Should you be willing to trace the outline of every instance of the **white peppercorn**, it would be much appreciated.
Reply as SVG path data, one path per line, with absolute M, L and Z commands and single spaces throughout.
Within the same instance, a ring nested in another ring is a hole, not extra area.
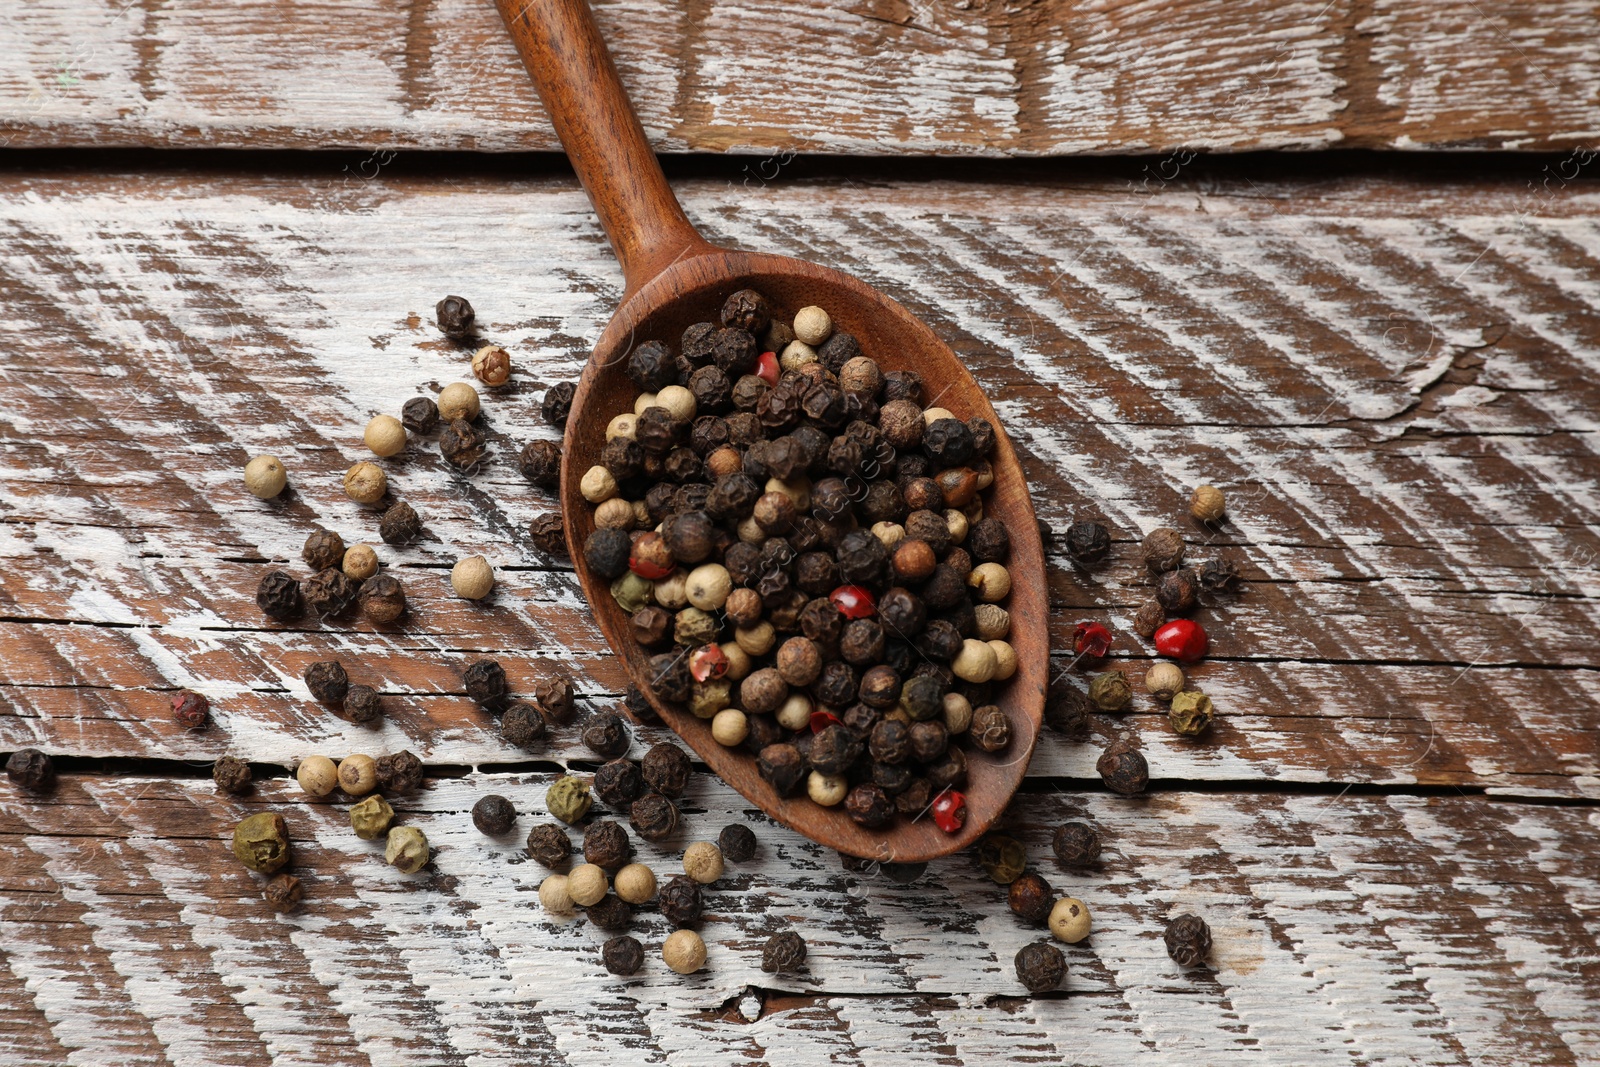
M 369 505 L 375 504 L 382 500 L 387 491 L 387 478 L 383 470 L 371 462 L 361 461 L 349 468 L 343 480 L 344 491 L 350 499 L 360 504 Z
M 951 669 L 956 676 L 965 681 L 979 683 L 990 681 L 994 676 L 999 664 L 994 648 L 985 642 L 968 638 L 963 641 L 962 649 L 951 664 Z
M 1091 928 L 1091 919 L 1089 910 L 1083 902 L 1075 898 L 1067 897 L 1059 900 L 1053 905 L 1048 917 L 1048 924 L 1053 936 L 1066 943 L 1078 943 L 1089 935 Z
M 1191 500 L 1190 509 L 1191 516 L 1198 521 L 1207 523 L 1219 521 L 1226 514 L 1226 499 L 1222 491 L 1208 484 L 1199 486 L 1195 489 Z
M 735 747 L 743 743 L 749 734 L 749 721 L 744 712 L 735 708 L 725 707 L 712 717 L 711 732 L 714 740 L 726 747 Z M 730 689 L 725 680 L 720 683 L 725 699 Z
M 300 762 L 296 770 L 296 780 L 302 790 L 314 797 L 325 797 L 332 793 L 339 783 L 337 767 L 331 759 L 323 756 L 312 756 Z
M 953 735 L 963 733 L 969 729 L 973 718 L 973 708 L 968 698 L 958 693 L 946 693 L 942 701 L 942 718 L 948 734 Z
M 670 934 L 663 943 L 662 956 L 664 961 L 670 969 L 679 974 L 689 975 L 703 967 L 706 961 L 706 947 L 700 936 L 692 930 L 680 929 Z
M 793 333 L 797 340 L 814 348 L 826 341 L 833 331 L 833 324 L 830 316 L 823 308 L 816 306 L 806 306 L 797 312 L 793 321 Z
M 247 490 L 253 495 L 261 499 L 271 499 L 279 495 L 287 486 L 287 477 L 285 469 L 276 456 L 262 455 L 251 459 L 244 468 L 244 479 Z
M 731 577 L 726 567 L 719 563 L 707 563 L 697 567 L 688 573 L 685 582 L 685 593 L 689 604 L 704 611 L 716 611 L 724 606 L 733 588 Z
M 388 415 L 378 415 L 369 421 L 365 429 L 363 440 L 367 447 L 380 457 L 391 457 L 404 450 L 407 440 L 406 431 L 400 420 Z
M 436 401 L 441 420 L 447 424 L 457 419 L 462 419 L 471 422 L 479 416 L 481 409 L 481 401 L 477 390 L 466 382 L 456 382 L 443 388 Z
M 798 371 L 804 366 L 817 362 L 818 358 L 815 349 L 801 341 L 795 340 L 787 345 L 779 355 L 779 366 L 783 372 Z
M 615 478 L 606 468 L 600 465 L 594 465 L 580 479 L 580 491 L 586 501 L 597 504 L 617 496 L 619 488 Z
M 676 385 L 669 385 L 660 390 L 655 397 L 655 405 L 667 409 L 678 422 L 689 422 L 695 417 L 697 406 L 693 393 L 687 388 Z
M 607 426 L 606 437 L 607 442 L 617 439 L 635 440 L 636 436 L 638 416 L 632 412 L 620 414 L 611 419 Z
M 495 584 L 494 570 L 483 556 L 471 556 L 458 561 L 452 569 L 450 579 L 452 587 L 457 596 L 471 600 L 479 600 L 489 595 Z
M 1163 661 L 1155 664 L 1147 671 L 1144 680 L 1146 690 L 1156 699 L 1169 702 L 1178 693 L 1183 691 L 1186 681 L 1184 673 L 1176 664 Z
M 636 527 L 636 511 L 632 503 L 620 497 L 613 497 L 601 502 L 595 510 L 594 516 L 596 527 L 630 530 Z
M 827 775 L 817 771 L 810 771 L 807 781 L 807 794 L 812 801 L 824 807 L 835 806 L 843 802 L 849 791 L 850 786 L 847 778 L 841 775 Z
M 568 889 L 568 876 L 561 874 L 553 874 L 546 877 L 540 884 L 538 893 L 541 904 L 548 913 L 560 916 L 570 916 L 576 914 L 576 906 Z
M 624 866 L 617 873 L 613 881 L 613 888 L 617 896 L 626 903 L 637 905 L 646 903 L 655 896 L 657 885 L 656 877 L 651 869 L 646 864 L 634 862 Z
M 994 681 L 1003 681 L 1009 679 L 1015 674 L 1018 667 L 1018 658 L 1015 649 L 1009 642 L 997 639 L 987 641 L 988 646 L 994 651 L 996 658 L 996 668 L 990 680 Z
M 377 785 L 376 761 L 372 757 L 362 754 L 354 754 L 347 757 L 340 762 L 337 769 L 337 780 L 340 789 L 349 796 L 363 796 L 372 791 Z
M 379 562 L 376 552 L 372 547 L 364 544 L 357 544 L 347 548 L 342 558 L 341 566 L 345 576 L 353 581 L 363 581 L 377 573 Z
M 694 881 L 703 884 L 710 884 L 720 878 L 724 869 L 724 860 L 720 850 L 713 842 L 694 842 L 684 851 L 683 862 L 685 874 Z
M 592 906 L 604 898 L 609 888 L 607 877 L 604 869 L 594 864 L 585 863 L 573 867 L 567 876 L 567 891 L 574 903 L 582 907 Z
M 978 638 L 987 641 L 1001 640 L 1007 637 L 1010 627 L 1010 617 L 1008 612 L 997 604 L 989 603 L 980 603 L 973 608 Z
M 981 601 L 993 603 L 1003 599 L 1010 593 L 1011 581 L 1009 573 L 1003 565 L 993 562 L 976 565 L 967 579 L 967 584 L 975 590 L 978 597 Z

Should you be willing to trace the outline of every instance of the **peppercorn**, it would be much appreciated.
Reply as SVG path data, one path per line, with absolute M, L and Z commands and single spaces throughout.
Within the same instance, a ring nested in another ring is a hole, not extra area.
M 510 705 L 501 717 L 501 736 L 509 743 L 525 748 L 532 747 L 546 736 L 547 724 L 543 715 L 534 707 L 528 703 L 518 702 Z
M 826 774 L 813 770 L 807 777 L 806 786 L 808 798 L 820 806 L 829 807 L 841 804 L 847 797 L 850 790 L 850 783 L 843 774 Z
M 610 820 L 597 820 L 589 825 L 584 834 L 583 851 L 586 861 L 608 871 L 615 871 L 627 864 L 632 856 L 632 846 L 625 829 L 617 822 Z
M 839 654 L 846 662 L 858 667 L 866 667 L 882 660 L 885 651 L 886 639 L 881 625 L 873 619 L 858 619 L 845 623 L 839 641 Z
M 252 783 L 252 772 L 248 763 L 236 757 L 224 755 L 213 764 L 213 779 L 217 788 L 223 792 L 234 795 L 240 795 L 250 791 Z
M 681 703 L 689 699 L 692 689 L 692 679 L 687 666 L 687 656 L 681 651 L 663 653 L 652 657 L 647 664 L 647 676 L 652 690 L 659 699 L 675 703 Z
M 873 759 L 884 764 L 900 764 L 911 758 L 910 734 L 908 725 L 897 720 L 882 720 L 872 727 L 868 741 L 868 750 Z
M 537 549 L 545 554 L 562 557 L 569 555 L 563 523 L 559 515 L 554 513 L 546 513 L 534 517 L 530 522 L 529 529 L 530 538 Z
M 915 777 L 895 796 L 896 809 L 899 814 L 911 817 L 916 817 L 927 812 L 933 793 L 932 785 L 926 778 Z
M 625 977 L 635 975 L 642 968 L 644 960 L 644 951 L 640 942 L 632 936 L 622 935 L 608 939 L 603 943 L 601 953 L 603 965 L 608 972 L 614 975 Z
M 480 798 L 474 805 L 471 812 L 474 825 L 482 834 L 497 837 L 502 836 L 510 832 L 514 825 L 517 813 L 511 802 L 503 796 L 495 794 L 489 794 Z
M 812 769 L 826 775 L 842 775 L 860 755 L 862 750 L 862 741 L 855 733 L 841 725 L 832 725 L 816 734 L 811 744 L 808 761 Z
M 1202 962 L 1211 948 L 1212 938 L 1209 928 L 1203 919 L 1193 914 L 1183 913 L 1170 920 L 1165 930 L 1164 939 L 1168 955 L 1182 967 L 1192 967 Z
M 357 544 L 347 548 L 342 559 L 341 568 L 346 577 L 355 582 L 364 581 L 377 573 L 379 562 L 376 553 L 369 545 Z
M 662 956 L 667 966 L 676 973 L 684 975 L 691 974 L 703 967 L 706 961 L 706 947 L 701 937 L 693 931 L 684 929 L 675 931 L 663 941 Z
M 1185 550 L 1185 546 L 1181 533 L 1173 528 L 1158 528 L 1146 535 L 1141 543 L 1141 549 L 1145 565 L 1151 574 L 1160 574 L 1174 569 L 1181 565 Z
M 1009 554 L 1010 544 L 1009 534 L 1003 522 L 994 518 L 985 518 L 971 526 L 965 543 L 973 558 L 984 563 L 1002 563 Z
M 504 670 L 496 660 L 485 659 L 475 661 L 463 672 L 463 680 L 467 695 L 486 710 L 499 711 L 505 707 L 509 697 L 509 687 Z
M 302 592 L 306 607 L 314 614 L 320 617 L 332 617 L 341 614 L 355 602 L 358 595 L 358 587 L 338 568 L 328 568 L 315 573 L 303 583 Z
M 548 789 L 545 796 L 547 810 L 555 818 L 570 825 L 575 824 L 585 817 L 593 803 L 589 783 L 569 775 L 557 779 Z
M 1027 856 L 1023 845 L 1013 838 L 1002 834 L 989 834 L 980 841 L 978 848 L 978 861 L 990 878 L 999 885 L 1010 885 L 1023 875 L 1026 869 Z
M 364 429 L 363 440 L 367 447 L 376 455 L 383 458 L 391 457 L 403 451 L 406 444 L 406 430 L 400 421 L 392 416 L 380 414 L 371 419 Z
M 290 621 L 300 617 L 303 611 L 300 583 L 282 570 L 271 570 L 261 579 L 256 596 L 258 607 L 269 617 L 282 621 Z
M 1015 967 L 1018 979 L 1031 993 L 1042 993 L 1057 989 L 1066 976 L 1067 966 L 1064 956 L 1059 949 L 1047 942 L 1036 942 L 1023 947 L 1015 956 Z
M 1098 863 L 1102 848 L 1102 841 L 1097 829 L 1083 822 L 1068 822 L 1057 828 L 1052 838 L 1052 848 L 1059 862 L 1067 868 L 1086 868 Z
M 559 382 L 551 385 L 546 391 L 541 403 L 541 415 L 549 425 L 560 428 L 565 426 L 577 387 L 574 382 Z
M 932 720 L 912 723 L 908 730 L 908 739 L 911 756 L 916 762 L 927 764 L 938 760 L 948 750 L 948 732 L 941 721 Z
M 891 667 L 881 664 L 868 669 L 861 677 L 860 684 L 855 695 L 861 702 L 878 709 L 888 709 L 898 702 L 902 688 L 901 676 Z M 824 699 L 819 690 L 818 697 L 824 703 L 835 703 Z M 824 678 L 828 675 L 825 670 Z M 841 704 L 846 701 L 837 701 Z
M 1180 614 L 1190 609 L 1195 605 L 1197 594 L 1197 584 L 1191 575 L 1182 570 L 1172 570 L 1160 576 L 1157 582 L 1156 599 L 1166 613 Z
M 201 694 L 186 689 L 172 695 L 171 702 L 174 722 L 185 729 L 202 729 L 208 724 L 210 716 L 210 707 L 208 699 Z
M 885 790 L 876 784 L 864 783 L 852 788 L 844 800 L 844 809 L 847 815 L 858 824 L 870 829 L 885 826 L 893 818 L 895 811 L 893 800 Z
M 247 817 L 237 825 L 233 835 L 232 848 L 235 857 L 249 869 L 266 874 L 275 873 L 290 862 L 291 848 L 285 821 L 279 813 L 264 812 Z M 39 787 L 25 784 L 25 788 L 37 791 Z M 13 774 L 13 780 L 22 781 Z
M 353 754 L 342 760 L 338 766 L 337 781 L 340 789 L 348 796 L 363 796 L 372 791 L 377 786 L 376 762 L 372 757 L 362 754 Z
M 373 463 L 364 461 L 353 465 L 347 471 L 343 480 L 343 487 L 347 496 L 357 504 L 371 505 L 378 503 L 387 492 L 387 477 L 384 471 Z
M 756 375 L 747 373 L 737 377 L 724 369 L 724 373 L 731 379 L 734 379 L 730 397 L 735 408 L 752 416 L 752 421 L 743 425 L 752 429 L 759 435 L 761 428 L 758 418 L 754 414 L 771 388 L 768 383 Z M 737 431 L 742 424 L 730 421 L 730 431 Z
M 932 477 L 901 477 L 901 493 L 907 507 L 912 511 L 926 511 L 934 513 L 942 513 L 945 509 L 945 502 L 943 490 L 939 482 Z
M 1097 562 L 1107 555 L 1111 546 L 1109 534 L 1103 525 L 1090 521 L 1080 521 L 1070 524 L 1065 535 L 1065 545 L 1068 556 L 1077 564 L 1086 564 Z
M 976 746 L 986 752 L 998 752 L 1007 746 L 1011 738 L 1011 728 L 1009 720 L 1002 710 L 997 705 L 989 704 L 974 709 L 970 723 L 969 732 Z
M 617 871 L 613 879 L 613 888 L 618 898 L 627 903 L 637 905 L 646 903 L 654 897 L 656 892 L 656 879 L 652 869 L 641 863 L 627 863 Z
M 551 915 L 568 916 L 575 914 L 576 906 L 570 895 L 567 876 L 562 874 L 552 874 L 543 879 L 539 887 L 538 893 L 541 906 Z
M 393 795 L 409 793 L 417 789 L 423 781 L 423 765 L 419 758 L 409 751 L 402 752 L 377 758 L 375 769 L 379 787 L 386 793 Z
M 339 566 L 342 561 L 346 546 L 338 533 L 319 527 L 308 536 L 302 548 L 301 557 L 313 571 L 320 571 L 326 568 Z
M 703 898 L 699 883 L 686 876 L 674 876 L 658 892 L 658 906 L 664 918 L 676 927 L 689 926 L 699 921 L 703 911 Z
M 713 357 L 714 340 L 719 326 L 714 322 L 705 321 L 692 324 L 684 330 L 680 340 L 680 354 L 697 367 L 706 365 Z
M 555 869 L 565 865 L 572 852 L 571 842 L 564 830 L 557 823 L 548 822 L 535 825 L 529 832 L 526 842 L 526 851 L 529 857 L 549 869 Z
M 590 715 L 582 734 L 583 743 L 603 759 L 615 759 L 624 755 L 630 746 L 631 740 L 629 733 L 621 717 L 611 712 L 601 712 Z
M 725 299 L 719 318 L 725 327 L 735 327 L 753 334 L 760 334 L 766 329 L 771 319 L 771 310 L 766 298 L 754 289 L 744 289 L 735 292 Z
M 560 443 L 546 440 L 534 440 L 524 446 L 519 456 L 519 467 L 523 475 L 532 483 L 547 490 L 556 490 L 559 484 L 562 451 Z
M 1177 692 L 1172 698 L 1168 718 L 1177 734 L 1194 738 L 1204 733 L 1210 726 L 1215 713 L 1210 696 L 1195 690 Z
M 1029 923 L 1042 923 L 1047 919 L 1055 898 L 1051 886 L 1043 877 L 1032 871 L 1022 874 L 1011 882 L 1008 894 L 1008 906 L 1013 913 Z
M 757 845 L 756 836 L 748 826 L 735 822 L 724 827 L 718 836 L 718 846 L 723 857 L 737 863 L 747 862 L 754 857 Z
M 678 825 L 679 813 L 673 801 L 662 794 L 653 792 L 645 794 L 632 802 L 629 808 L 630 822 L 641 837 L 653 841 L 660 841 L 670 837 Z
M 771 936 L 763 947 L 761 969 L 768 973 L 794 973 L 804 966 L 807 954 L 807 945 L 801 935 L 793 931 L 784 931 Z
M 938 762 L 928 765 L 925 769 L 927 780 L 936 789 L 954 788 L 966 782 L 968 770 L 968 763 L 965 754 L 960 748 L 950 747 Z
M 336 706 L 343 702 L 349 687 L 348 675 L 342 665 L 336 660 L 314 662 L 306 668 L 303 677 L 306 685 L 313 698 L 327 705 Z
M 774 743 L 760 750 L 758 757 L 758 772 L 763 780 L 769 784 L 780 797 L 792 796 L 799 788 L 809 770 L 805 759 L 795 745 L 790 743 Z
M 375 840 L 386 835 L 394 817 L 393 807 L 380 795 L 372 794 L 351 806 L 348 813 L 352 829 L 358 837 L 364 840 Z
M 938 661 L 950 662 L 960 655 L 965 646 L 964 640 L 954 625 L 945 619 L 933 619 L 927 623 L 922 633 L 914 639 L 915 648 L 924 655 Z
M 451 295 L 439 301 L 436 305 L 436 320 L 440 329 L 450 338 L 460 340 L 472 336 L 475 324 L 475 312 L 467 298 Z
M 487 345 L 478 349 L 474 354 L 471 361 L 471 368 L 475 377 L 490 387 L 498 387 L 503 385 L 509 380 L 512 368 L 510 356 L 506 349 L 497 345 Z
M 268 881 L 263 891 L 263 898 L 272 910 L 279 913 L 288 913 L 296 909 L 303 899 L 303 887 L 301 879 L 289 874 L 278 874 Z
M 1133 626 L 1136 633 L 1142 638 L 1149 639 L 1166 621 L 1165 610 L 1159 600 L 1152 598 L 1142 603 L 1135 616 Z
M 331 759 L 323 756 L 311 756 L 301 761 L 296 769 L 296 780 L 301 789 L 311 796 L 320 798 L 328 796 L 338 785 L 337 767 Z
M 404 429 L 420 436 L 432 434 L 438 427 L 440 417 L 438 407 L 435 401 L 429 397 L 418 396 L 407 400 L 402 406 L 400 421 Z
M 385 543 L 398 546 L 408 544 L 422 533 L 422 521 L 412 506 L 402 501 L 396 503 L 386 510 L 380 522 L 380 536 Z
M 425 834 L 414 826 L 391 827 L 387 836 L 385 852 L 385 862 L 406 874 L 414 874 L 429 863 L 430 854 L 429 845 Z
M 1108 748 L 1097 761 L 1096 768 L 1108 788 L 1121 795 L 1135 795 L 1144 791 L 1149 781 L 1147 761 L 1141 752 L 1128 741 L 1118 741 Z
M 1131 701 L 1132 691 L 1125 674 L 1120 671 L 1111 671 L 1096 675 L 1091 682 L 1089 690 L 1089 699 L 1099 710 L 1107 712 L 1117 712 L 1125 709 Z
M 1237 590 L 1239 579 L 1237 565 L 1229 560 L 1220 559 L 1205 562 L 1194 568 L 1193 576 L 1201 591 L 1212 597 L 1217 597 L 1233 593 Z
M 1173 697 L 1184 689 L 1186 679 L 1181 669 L 1173 664 L 1165 662 L 1157 662 L 1147 672 L 1144 679 L 1144 685 L 1153 698 L 1164 701 L 1171 701 Z
M 626 929 L 632 919 L 632 910 L 625 901 L 616 896 L 608 895 L 596 903 L 587 907 L 585 913 L 590 922 L 598 929 L 609 931 Z
M 391 575 L 380 573 L 365 581 L 361 586 L 358 598 L 362 613 L 374 623 L 387 624 L 397 620 L 406 613 L 406 597 L 401 583 Z
M 287 486 L 287 476 L 282 463 L 273 455 L 254 456 L 245 466 L 243 476 L 246 488 L 253 495 L 260 499 L 271 499 L 278 496 Z
M 450 422 L 440 434 L 439 442 L 441 455 L 451 465 L 461 471 L 471 467 L 482 459 L 488 439 L 466 419 L 458 418 Z

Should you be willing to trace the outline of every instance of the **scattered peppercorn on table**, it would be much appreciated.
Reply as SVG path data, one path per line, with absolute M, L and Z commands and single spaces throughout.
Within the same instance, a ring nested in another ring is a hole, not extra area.
M 1484 178 L 1419 181 L 1310 165 L 1268 178 L 1247 164 L 1155 183 L 1115 162 L 1069 180 L 1022 167 L 909 182 L 865 163 L 749 183 L 730 160 L 676 186 L 695 222 L 717 241 L 823 259 L 895 295 L 960 352 L 1017 444 L 1046 527 L 1057 691 L 1026 785 L 981 846 L 918 869 L 836 855 L 771 822 L 647 721 L 577 591 L 555 512 L 560 410 L 621 284 L 582 194 L 565 175 L 387 164 L 352 181 L 344 157 L 291 156 L 270 172 L 228 161 L 190 172 L 145 157 L 108 168 L 41 159 L 0 177 L 5 438 L 0 636 L 0 920 L 0 1064 L 103 1062 L 974 1063 L 999 1059 L 1576 1064 L 1595 1060 L 1597 934 L 1596 529 L 1600 195 L 1540 176 L 1544 162 L 1483 164 Z M 852 592 L 815 558 L 793 582 L 840 614 L 907 628 L 961 541 L 973 599 L 935 694 L 882 693 L 859 756 L 887 767 L 856 809 L 875 821 L 909 769 L 970 745 L 1005 750 L 1006 720 L 981 698 L 1008 632 L 1000 534 L 958 508 L 906 508 L 883 492 L 842 502 L 883 520 L 862 550 L 901 585 Z M 811 775 L 810 748 L 847 740 L 810 694 L 836 658 L 828 615 L 821 640 L 697 643 L 685 692 L 728 746 L 815 734 L 765 767 L 821 802 L 852 803 L 847 775 Z M 759 620 L 776 605 L 737 579 L 737 563 L 682 569 L 681 591 L 624 588 L 641 641 L 669 646 L 686 604 Z M 662 584 L 712 531 L 681 524 L 622 548 L 619 573 Z M 829 340 L 825 309 L 789 309 L 765 389 Z M 618 440 L 720 399 L 709 374 L 613 421 Z M 872 394 L 886 438 L 922 430 L 867 366 L 839 361 L 841 389 Z M 644 529 L 636 500 L 603 464 L 590 487 L 599 527 Z M 892 648 L 860 626 L 849 650 L 866 676 Z M 702 689 L 769 658 L 747 698 Z M 912 817 L 957 818 L 931 786 Z M 982 493 L 956 476 L 906 493 Z M 794 524 L 778 495 L 752 522 Z

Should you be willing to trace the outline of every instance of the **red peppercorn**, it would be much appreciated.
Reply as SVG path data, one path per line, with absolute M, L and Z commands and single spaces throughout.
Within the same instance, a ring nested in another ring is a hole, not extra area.
M 758 359 L 755 374 L 770 386 L 776 386 L 779 380 L 780 372 L 778 358 L 776 353 L 768 351 L 761 353 Z
M 171 701 L 175 722 L 187 729 L 204 728 L 208 724 L 210 708 L 208 699 L 202 695 L 185 689 L 173 695 Z
M 933 818 L 940 829 L 948 833 L 956 833 L 964 827 L 967 814 L 964 794 L 954 790 L 945 790 L 934 801 L 932 807 Z
M 843 616 L 851 620 L 868 618 L 876 614 L 876 602 L 871 592 L 862 586 L 854 585 L 844 585 L 835 589 L 830 595 L 829 599 Z
M 1191 619 L 1175 619 L 1155 630 L 1154 641 L 1157 651 L 1162 655 L 1184 662 L 1197 661 L 1206 655 L 1209 645 L 1208 638 L 1203 628 Z
M 1105 658 L 1112 643 L 1112 633 L 1101 623 L 1084 621 L 1075 626 L 1073 638 L 1073 648 L 1076 655 L 1087 658 L 1096 659 Z
M 729 669 L 730 661 L 718 644 L 709 643 L 701 646 L 691 653 L 689 660 L 689 672 L 698 683 L 723 677 Z
M 833 725 L 840 724 L 841 720 L 831 712 L 819 709 L 812 712 L 809 719 L 810 730 L 814 733 L 820 733 Z

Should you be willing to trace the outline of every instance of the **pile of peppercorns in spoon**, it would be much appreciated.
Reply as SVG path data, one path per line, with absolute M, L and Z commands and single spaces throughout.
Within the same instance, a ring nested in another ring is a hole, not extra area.
M 582 548 L 585 565 L 611 583 L 610 594 L 630 615 L 633 638 L 650 651 L 649 682 L 656 696 L 710 722 L 714 739 L 755 755 L 762 778 L 781 796 L 803 794 L 871 829 L 929 813 L 949 833 L 965 825 L 966 744 L 994 753 L 1010 744 L 1011 728 L 994 690 L 1017 671 L 1007 610 L 1009 536 L 1003 522 L 983 515 L 995 430 L 986 418 L 961 420 L 926 396 L 918 373 L 884 370 L 819 307 L 801 308 L 790 325 L 775 318 L 765 296 L 746 288 L 726 298 L 718 322 L 700 321 L 684 330 L 676 349 L 655 338 L 638 343 L 627 356 L 626 373 L 639 390 L 633 409 L 611 418 L 600 460 L 580 480 L 597 525 Z

